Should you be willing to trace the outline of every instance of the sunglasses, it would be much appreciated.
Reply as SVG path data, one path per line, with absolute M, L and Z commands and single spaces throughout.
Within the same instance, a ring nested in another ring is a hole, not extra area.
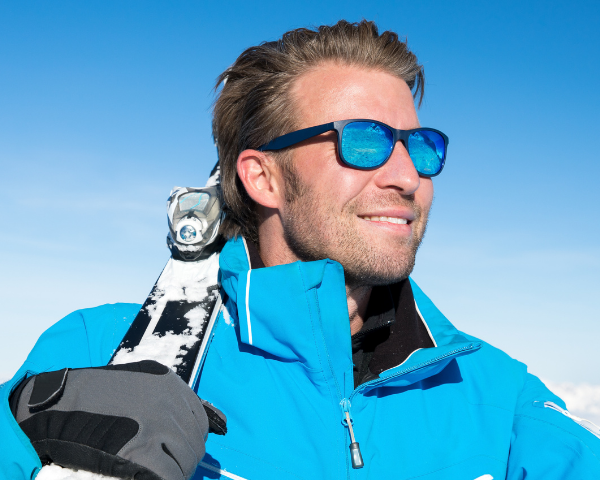
M 426 177 L 432 177 L 438 175 L 444 167 L 448 142 L 448 137 L 440 131 L 429 128 L 420 128 L 409 130 L 399 130 L 377 121 L 362 119 L 353 119 L 332 122 L 299 130 L 280 136 L 258 148 L 259 151 L 271 151 L 283 149 L 329 131 L 336 131 L 337 135 L 338 154 L 343 163 L 353 168 L 364 170 L 371 170 L 383 166 L 390 157 L 396 144 L 400 140 L 406 149 L 419 175 Z

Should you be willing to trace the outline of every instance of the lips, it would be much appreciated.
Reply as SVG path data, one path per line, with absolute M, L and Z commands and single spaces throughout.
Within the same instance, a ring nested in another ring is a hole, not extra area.
M 360 218 L 368 221 L 377 222 L 384 222 L 403 225 L 408 223 L 408 220 L 406 218 L 387 216 L 361 216 Z

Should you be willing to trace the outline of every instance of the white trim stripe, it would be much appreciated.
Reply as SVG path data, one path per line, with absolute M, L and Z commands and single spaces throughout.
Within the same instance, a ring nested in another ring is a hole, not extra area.
M 249 304 L 249 296 L 250 282 L 251 270 L 249 270 L 247 274 L 246 297 L 246 310 L 247 322 L 248 334 L 249 344 L 252 345 L 252 333 L 250 317 Z
M 202 467 L 210 471 L 221 474 L 222 476 L 235 480 L 246 480 L 246 479 L 242 477 L 226 471 L 209 464 L 201 461 L 199 464 Z
M 588 420 L 584 419 L 572 414 L 567 410 L 563 409 L 558 405 L 553 402 L 545 401 L 544 406 L 545 408 L 549 408 L 563 414 L 581 426 L 600 439 L 600 427 Z
M 424 325 L 434 345 L 434 348 L 438 346 L 428 326 L 428 325 L 420 311 L 416 301 L 415 299 L 415 304 L 416 310 Z
M 247 258 L 247 260 L 249 268 L 250 269 L 252 268 L 251 265 L 250 257 L 248 247 L 246 241 L 244 237 L 241 237 L 245 250 Z
M 211 337 L 216 319 L 221 311 L 223 306 L 220 292 L 218 292 L 216 302 L 213 308 L 213 311 L 208 324 L 196 358 L 195 364 L 188 385 L 193 389 L 200 366 L 203 362 L 206 349 Z

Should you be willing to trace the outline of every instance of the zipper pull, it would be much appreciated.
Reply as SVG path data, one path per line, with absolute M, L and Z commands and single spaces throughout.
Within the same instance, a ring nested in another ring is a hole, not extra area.
M 347 399 L 343 399 L 340 403 L 344 416 L 342 423 L 347 426 L 349 431 L 351 442 L 350 447 L 349 445 L 351 456 L 351 461 L 353 469 L 359 469 L 364 467 L 364 464 L 360 449 L 359 443 L 355 439 L 352 423 L 352 419 L 350 415 L 350 410 L 351 404 Z

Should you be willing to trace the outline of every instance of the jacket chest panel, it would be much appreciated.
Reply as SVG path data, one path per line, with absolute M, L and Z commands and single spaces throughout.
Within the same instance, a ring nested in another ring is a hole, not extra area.
M 366 396 L 355 395 L 352 400 L 352 413 L 355 436 L 360 445 L 365 465 L 364 470 L 370 473 L 366 476 L 360 471 L 355 478 L 420 478 L 440 471 L 446 471 L 445 475 L 430 478 L 453 478 L 447 470 L 459 463 L 487 466 L 487 470 L 471 478 L 495 472 L 494 478 L 504 478 L 511 439 L 513 412 L 488 405 L 474 404 L 467 401 L 460 389 L 451 384 L 440 384 L 424 390 L 422 383 L 406 388 L 383 387 L 371 391 Z M 470 478 L 464 475 L 457 478 Z M 502 476 L 497 476 L 502 471 Z
M 300 362 L 284 362 L 252 347 L 239 342 L 236 327 L 237 318 L 220 319 L 204 365 L 197 394 L 222 410 L 227 417 L 228 433 L 224 437 L 208 435 L 206 461 L 235 473 L 243 478 L 347 478 L 345 428 L 341 422 L 341 411 L 331 379 L 318 370 L 308 368 Z

